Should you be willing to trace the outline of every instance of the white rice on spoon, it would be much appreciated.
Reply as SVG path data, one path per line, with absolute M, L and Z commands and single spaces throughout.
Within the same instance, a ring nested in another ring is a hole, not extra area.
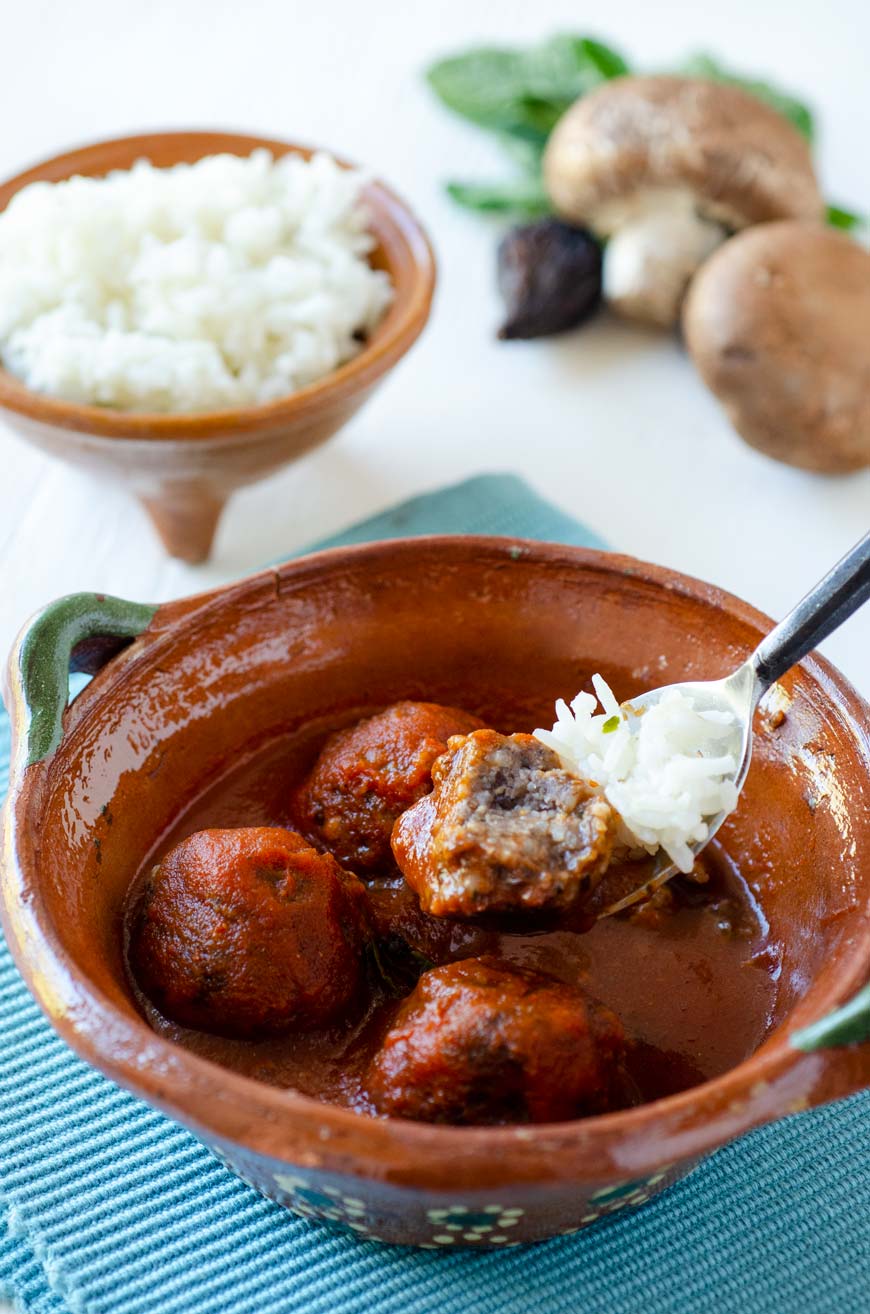
M 642 849 L 651 855 L 662 849 L 680 870 L 689 873 L 695 860 L 690 844 L 705 842 L 709 833 L 708 821 L 721 812 L 734 810 L 739 796 L 732 780 L 738 765 L 739 737 L 736 717 L 727 712 L 696 710 L 692 698 L 673 690 L 643 712 L 634 734 L 629 728 L 626 715 L 603 678 L 597 674 L 591 679 L 597 696 L 581 692 L 568 706 L 562 699 L 556 703 L 556 721 L 551 730 L 537 729 L 534 736 L 557 753 L 564 768 L 588 781 L 615 809 L 621 820 L 620 842 L 630 849 Z

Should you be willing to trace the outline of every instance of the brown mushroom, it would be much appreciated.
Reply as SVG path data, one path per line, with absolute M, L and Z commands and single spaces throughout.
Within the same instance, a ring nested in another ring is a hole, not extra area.
M 603 285 L 604 299 L 625 316 L 666 326 L 676 324 L 681 301 L 692 273 L 733 230 L 784 218 L 818 220 L 824 209 L 807 144 L 795 127 L 777 111 L 737 87 L 704 80 L 667 76 L 617 78 L 576 102 L 560 120 L 550 137 L 544 160 L 545 182 L 557 213 L 568 222 L 590 228 L 598 237 L 609 239 L 604 256 Z
M 704 381 L 724 406 L 734 426 L 747 443 L 775 459 L 813 471 L 841 474 L 870 465 L 870 253 L 848 236 L 822 225 L 785 222 L 760 226 L 730 239 L 703 267 L 693 280 L 685 305 L 683 323 L 687 347 Z

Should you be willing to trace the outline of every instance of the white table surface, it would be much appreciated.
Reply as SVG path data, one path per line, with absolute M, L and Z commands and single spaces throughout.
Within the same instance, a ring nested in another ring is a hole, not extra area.
M 870 210 L 870 100 L 867 89 L 870 7 L 862 0 L 730 0 L 727 5 L 610 0 L 604 7 L 584 0 L 441 0 L 437 3 L 270 0 L 151 0 L 146 4 L 85 0 L 67 6 L 34 0 L 5 15 L 0 176 L 68 146 L 152 127 L 231 127 L 325 145 L 367 164 L 413 202 L 433 237 L 440 263 L 440 286 L 429 330 L 365 411 L 326 447 L 233 500 L 222 523 L 213 560 L 197 568 L 166 559 L 140 509 L 119 492 L 52 462 L 0 427 L 0 645 L 5 654 L 27 614 L 63 592 L 92 588 L 154 602 L 209 587 L 413 494 L 484 470 L 512 470 L 628 552 L 713 580 L 775 615 L 781 613 L 869 526 L 870 472 L 838 480 L 814 477 L 767 461 L 740 443 L 674 340 L 604 320 L 575 334 L 528 344 L 498 344 L 492 335 L 499 308 L 493 285 L 495 228 L 453 207 L 440 187 L 445 176 L 495 177 L 503 162 L 486 138 L 437 106 L 421 81 L 420 70 L 435 55 L 481 40 L 530 41 L 558 30 L 588 31 L 620 45 L 643 67 L 663 67 L 696 49 L 707 49 L 741 68 L 770 74 L 812 99 L 822 124 L 819 165 L 830 197 Z M 870 612 L 868 607 L 824 647 L 865 694 L 870 694 Z

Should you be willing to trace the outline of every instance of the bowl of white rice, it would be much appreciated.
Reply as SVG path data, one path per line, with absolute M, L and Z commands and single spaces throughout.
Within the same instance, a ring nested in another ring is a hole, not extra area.
M 0 407 L 13 428 L 48 452 L 125 484 L 144 505 L 170 554 L 193 562 L 207 557 L 221 510 L 233 489 L 268 475 L 334 435 L 420 335 L 428 317 L 436 273 L 427 236 L 405 203 L 381 183 L 327 152 L 262 138 L 211 132 L 173 132 L 106 141 L 56 157 L 0 185 Z

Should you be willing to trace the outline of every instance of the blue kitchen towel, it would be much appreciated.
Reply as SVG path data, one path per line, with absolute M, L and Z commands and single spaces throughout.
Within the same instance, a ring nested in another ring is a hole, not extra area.
M 717 1152 L 684 1181 L 636 1212 L 626 1211 L 582 1233 L 508 1253 L 414 1252 L 358 1240 L 282 1211 L 235 1178 L 195 1138 L 87 1067 L 62 1045 L 31 999 L 0 941 L 0 1202 L 6 1227 L 0 1243 L 0 1289 L 33 1314 L 431 1314 L 748 1314 L 870 1314 L 870 1171 L 867 1136 L 870 1095 L 766 1127 Z M 330 541 L 339 543 L 425 532 L 483 531 L 587 544 L 596 538 L 511 477 L 493 475 L 415 499 Z M 0 723 L 0 795 L 6 791 L 8 722 Z

